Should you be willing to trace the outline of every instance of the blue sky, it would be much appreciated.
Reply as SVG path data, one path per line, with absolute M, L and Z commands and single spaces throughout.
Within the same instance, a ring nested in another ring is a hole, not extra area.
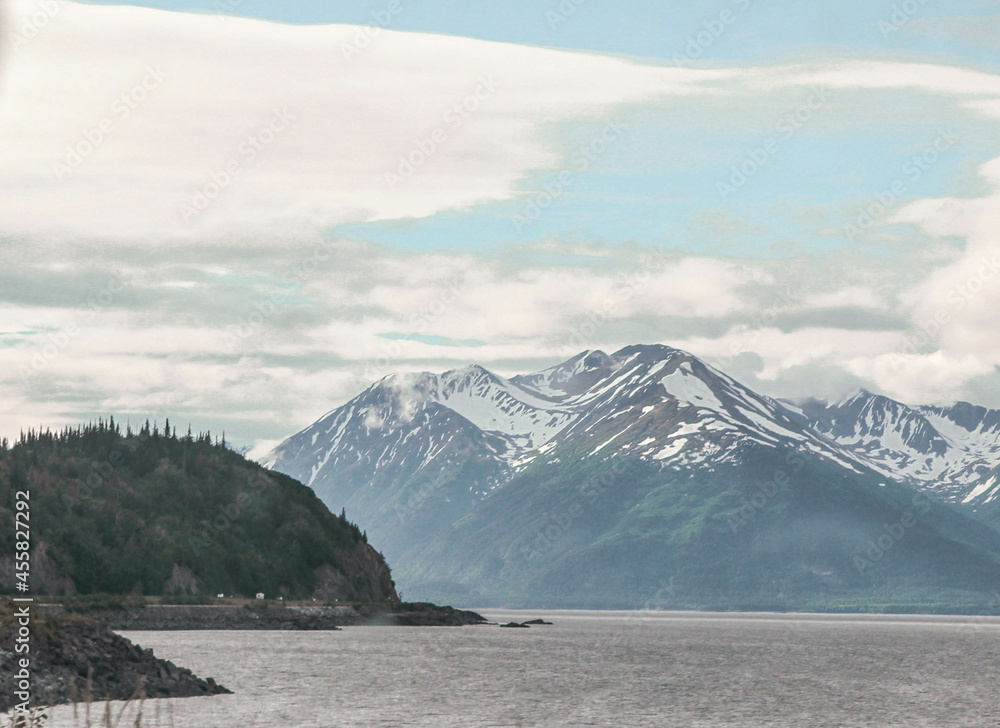
M 629 55 L 649 59 L 673 59 L 675 54 L 686 58 L 690 40 L 727 10 L 736 16 L 729 29 L 702 49 L 698 62 L 766 61 L 811 57 L 819 51 L 835 53 L 854 50 L 868 54 L 920 54 L 997 70 L 1000 61 L 994 44 L 975 44 L 938 33 L 929 36 L 905 31 L 911 20 L 926 18 L 979 18 L 996 16 L 996 5 L 986 0 L 913 0 L 914 12 L 902 12 L 907 22 L 896 31 L 886 31 L 880 22 L 892 25 L 894 9 L 910 5 L 894 0 L 850 0 L 818 2 L 783 0 L 721 0 L 713 2 L 645 1 L 603 2 L 599 0 L 576 0 L 540 2 L 533 0 L 442 2 L 399 0 L 399 11 L 388 26 L 400 30 L 440 33 L 497 41 Z M 288 23 L 307 24 L 328 23 L 371 24 L 389 8 L 389 0 L 299 0 L 285 3 L 272 0 L 151 0 L 117 3 L 180 11 L 221 12 Z
M 872 93 L 844 102 L 832 91 L 826 108 L 819 109 L 801 132 L 789 137 L 769 126 L 738 120 L 705 128 L 703 117 L 682 121 L 660 110 L 621 111 L 615 116 L 626 126 L 623 135 L 581 173 L 572 163 L 572 154 L 592 140 L 604 121 L 558 129 L 564 164 L 530 174 L 519 186 L 523 194 L 509 201 L 446 212 L 416 220 L 351 225 L 335 228 L 331 235 L 378 241 L 411 251 L 456 248 L 495 251 L 511 245 L 528 246 L 560 238 L 613 245 L 618 240 L 650 246 L 665 244 L 687 253 L 717 253 L 720 246 L 737 245 L 730 253 L 750 257 L 791 256 L 810 250 L 862 245 L 871 251 L 872 239 L 850 240 L 846 234 L 829 236 L 829 228 L 843 228 L 843 211 L 860 208 L 902 178 L 907 199 L 948 195 L 969 172 L 969 167 L 1000 155 L 1000 140 L 994 133 L 995 123 L 944 105 L 914 116 L 911 98 Z M 959 139 L 916 179 L 904 170 L 946 129 L 952 129 Z M 698 232 L 705 214 L 727 215 L 754 230 L 741 230 L 737 239 L 723 239 Z M 764 148 L 766 162 L 740 187 L 732 187 L 733 168 Z M 550 186 L 559 196 L 535 218 L 529 215 L 529 204 Z M 793 218 L 802 208 L 823 208 L 824 219 L 805 224 Z M 881 119 L 859 138 L 857 129 L 847 122 L 867 114 Z M 779 120 L 797 100 L 775 102 L 769 119 Z M 569 183 L 559 184 L 559 173 L 566 168 L 573 173 Z M 775 140 L 774 152 L 768 152 L 767 140 Z

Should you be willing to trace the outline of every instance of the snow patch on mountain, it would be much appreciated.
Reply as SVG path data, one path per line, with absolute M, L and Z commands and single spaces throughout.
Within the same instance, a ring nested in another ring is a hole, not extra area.
M 687 438 L 678 438 L 664 447 L 658 452 L 651 457 L 655 460 L 664 460 L 672 457 L 681 451 L 687 443 Z
M 989 492 L 993 488 L 997 485 L 998 478 L 994 476 L 976 486 L 962 501 L 964 503 L 969 503 L 985 493 Z
M 680 402 L 690 406 L 711 409 L 717 411 L 725 411 L 722 403 L 704 382 L 694 374 L 689 363 L 685 362 L 679 366 L 670 374 L 664 377 L 660 381 L 669 395 Z

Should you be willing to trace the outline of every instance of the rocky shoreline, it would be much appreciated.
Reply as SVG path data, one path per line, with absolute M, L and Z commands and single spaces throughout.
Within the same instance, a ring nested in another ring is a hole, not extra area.
M 229 630 L 336 630 L 346 626 L 462 626 L 488 623 L 485 618 L 474 612 L 429 604 L 295 605 L 270 602 L 248 602 L 243 604 L 171 605 L 122 602 L 118 604 L 38 604 L 30 607 L 31 635 L 31 705 L 46 705 L 140 698 L 172 698 L 214 695 L 232 692 L 210 678 L 203 679 L 118 635 L 116 631 Z M 13 709 L 20 655 L 15 652 L 16 609 L 11 600 L 0 601 L 0 714 Z
M 211 678 L 201 679 L 189 670 L 155 657 L 150 649 L 145 650 L 111 631 L 107 625 L 91 619 L 72 616 L 60 617 L 48 616 L 33 607 L 30 611 L 31 625 L 31 704 L 48 705 L 87 701 L 124 700 L 141 697 L 156 698 L 174 698 L 224 694 L 232 692 Z M 20 655 L 15 652 L 15 609 L 9 602 L 0 602 L 0 712 L 7 712 L 14 707 Z
M 115 631 L 235 630 L 336 630 L 346 626 L 383 625 L 388 626 L 466 626 L 486 623 L 486 619 L 474 612 L 429 604 L 330 606 L 283 605 L 265 602 L 251 602 L 244 605 L 148 605 L 128 608 L 77 610 L 78 614 L 98 621 Z M 42 607 L 47 615 L 56 616 L 67 615 L 67 608 L 58 604 L 47 604 Z
M 401 605 L 386 614 L 387 624 L 402 626 L 470 626 L 489 623 L 484 616 L 472 611 L 455 609 L 449 606 L 439 606 L 432 604 Z M 373 622 L 369 619 L 368 624 Z

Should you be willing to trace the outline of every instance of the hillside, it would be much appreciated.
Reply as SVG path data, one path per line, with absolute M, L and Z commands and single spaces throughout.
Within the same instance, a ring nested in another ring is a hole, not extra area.
M 871 474 L 856 474 L 811 455 L 750 445 L 735 463 L 664 471 L 640 460 L 615 456 L 567 468 L 551 460 L 532 465 L 446 530 L 417 545 L 407 565 L 408 589 L 428 598 L 522 606 L 609 608 L 807 609 L 870 608 L 996 610 L 994 590 L 1000 587 L 1000 536 L 991 530 L 898 484 L 882 483 Z M 567 450 L 555 447 L 551 458 L 566 461 Z
M 356 526 L 332 514 L 310 489 L 286 476 L 266 471 L 206 435 L 178 437 L 168 422 L 162 431 L 146 424 L 139 432 L 123 431 L 113 420 L 59 433 L 28 433 L 12 446 L 0 443 L 0 554 L 0 590 L 13 591 L 13 500 L 15 491 L 27 489 L 31 497 L 32 592 L 36 594 L 231 594 L 252 596 L 260 591 L 271 597 L 382 601 L 397 600 L 387 564 Z
M 887 465 L 830 436 L 830 430 L 792 405 L 761 396 L 686 352 L 662 346 L 633 346 L 614 353 L 586 352 L 542 372 L 505 379 L 474 365 L 442 374 L 391 375 L 281 445 L 272 456 L 273 467 L 307 481 L 331 507 L 346 507 L 386 548 L 406 593 L 413 598 L 531 606 L 774 608 L 946 608 L 995 609 L 993 591 L 1000 586 L 1000 534 L 917 489 L 912 480 L 887 476 Z

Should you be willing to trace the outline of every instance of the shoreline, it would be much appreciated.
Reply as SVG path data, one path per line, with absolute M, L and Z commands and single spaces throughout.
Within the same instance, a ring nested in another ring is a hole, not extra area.
M 154 698 L 182 698 L 226 694 L 232 691 L 210 677 L 200 677 L 189 669 L 158 657 L 114 631 L 101 621 L 75 616 L 51 616 L 32 605 L 25 607 L 27 620 L 7 602 L 0 602 L 0 712 L 7 713 L 21 703 L 36 707 L 61 704 Z M 28 651 L 15 648 L 16 623 L 31 626 Z
M 487 624 L 486 618 L 474 612 L 430 604 L 296 605 L 258 601 L 236 604 L 181 605 L 147 604 L 145 599 L 106 598 L 35 603 L 25 607 L 29 616 L 31 650 L 24 653 L 27 663 L 20 663 L 14 648 L 17 614 L 13 600 L 0 598 L 0 712 L 8 711 L 16 705 L 14 688 L 18 680 L 29 681 L 31 704 L 48 705 L 75 703 L 80 695 L 90 696 L 94 701 L 190 697 L 230 693 L 227 688 L 210 677 L 202 679 L 186 668 L 159 658 L 119 632 L 212 630 L 229 631 L 339 631 L 342 627 L 372 625 L 448 627 Z
M 635 619 L 671 621 L 742 621 L 777 622 L 788 621 L 844 623 L 898 623 L 903 624 L 926 623 L 957 624 L 1000 624 L 1000 614 L 938 613 L 838 612 L 747 611 L 675 610 L 610 610 L 557 608 L 553 609 L 532 609 L 476 607 L 475 611 L 487 616 L 528 615 L 535 614 L 563 619 Z
M 452 627 L 484 624 L 487 620 L 476 612 L 426 603 L 326 605 L 261 601 L 247 601 L 240 603 L 214 604 L 149 604 L 142 602 L 124 602 L 120 604 L 104 604 L 44 603 L 38 605 L 43 613 L 52 617 L 73 615 L 96 621 L 115 631 L 237 630 L 248 631 L 296 630 L 300 631 L 321 630 L 333 631 L 350 626 L 431 626 Z

